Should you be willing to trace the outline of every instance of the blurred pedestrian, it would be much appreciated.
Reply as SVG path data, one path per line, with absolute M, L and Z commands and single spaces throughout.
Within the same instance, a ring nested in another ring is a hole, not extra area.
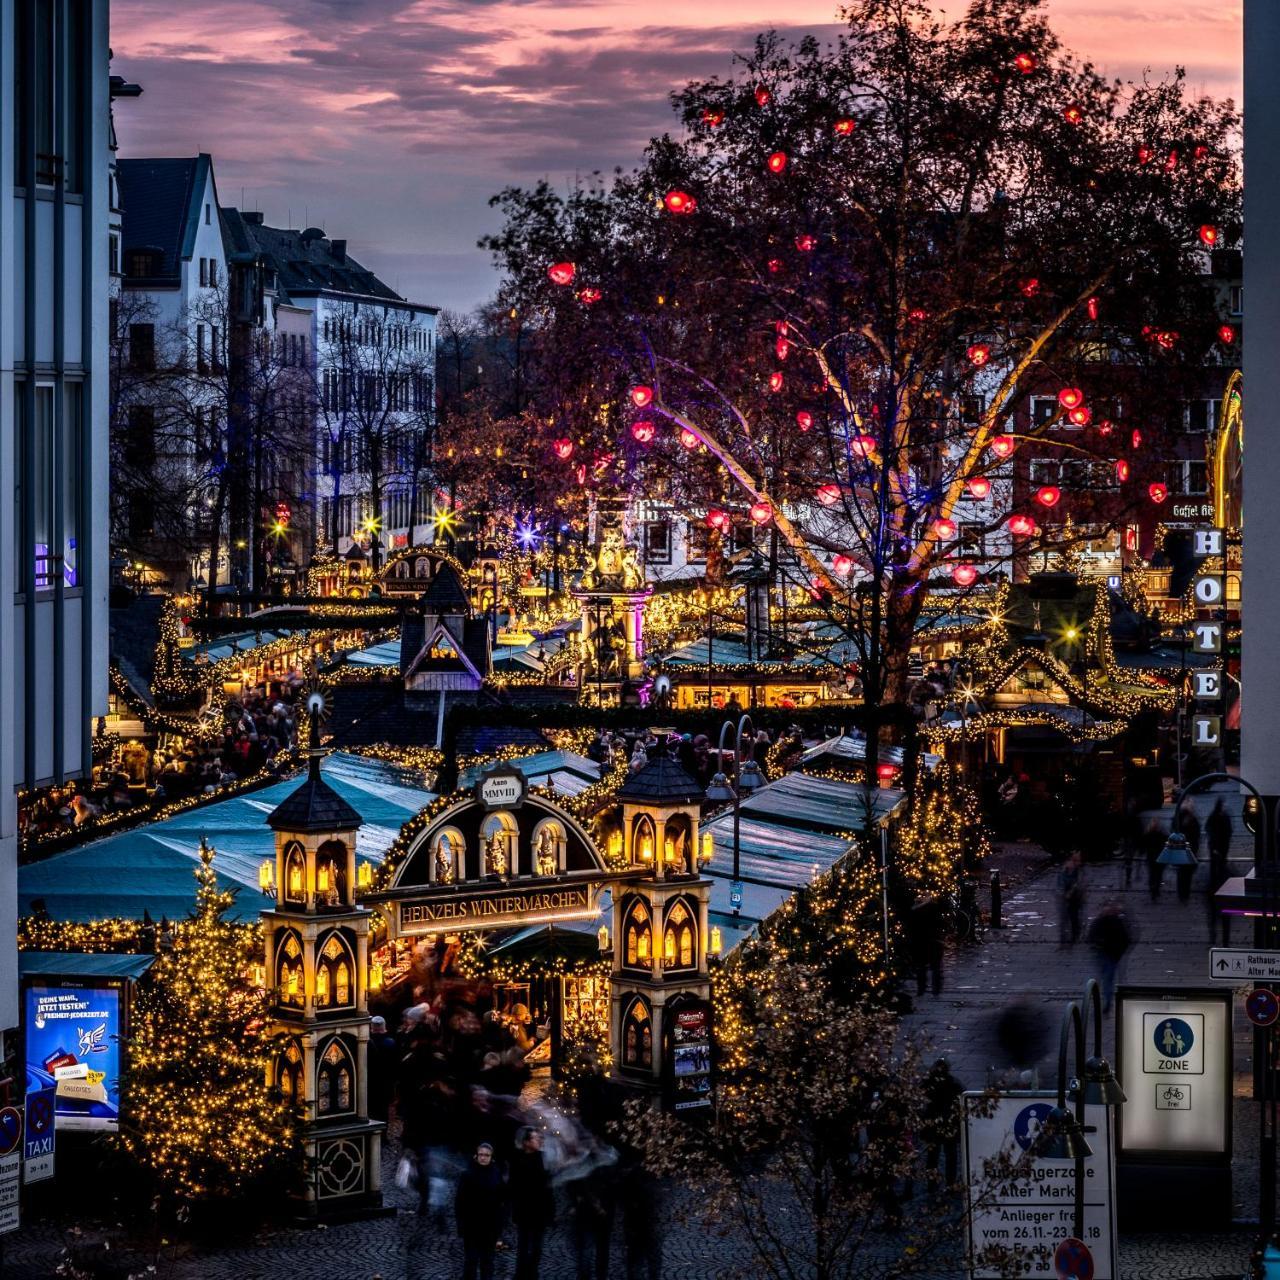
M 493 1280 L 495 1253 L 504 1217 L 504 1189 L 501 1171 L 494 1163 L 494 1151 L 489 1143 L 480 1143 L 476 1150 L 472 1161 L 459 1180 L 455 1203 L 455 1210 L 458 1232 L 464 1247 L 463 1280 Z
M 1159 822 L 1152 820 L 1147 824 L 1142 837 L 1143 851 L 1148 871 L 1148 884 L 1150 900 L 1154 903 L 1158 901 L 1162 885 L 1164 868 L 1158 859 L 1165 845 L 1165 833 Z
M 385 1021 L 380 1015 L 371 1018 L 368 1054 L 368 1112 L 371 1118 L 387 1122 L 399 1067 L 400 1055 L 397 1041 L 388 1033 Z
M 1106 904 L 1090 926 L 1088 940 L 1097 954 L 1104 1013 L 1110 1010 L 1122 962 L 1132 942 L 1132 930 L 1119 904 L 1113 901 Z
M 537 1280 L 544 1236 L 554 1217 L 555 1201 L 542 1153 L 542 1134 L 538 1129 L 529 1127 L 521 1131 L 511 1160 L 508 1186 L 513 1221 L 517 1229 L 517 1242 L 514 1280 Z
M 944 902 L 936 895 L 928 895 L 918 899 L 911 908 L 908 925 L 910 950 L 917 980 L 917 996 L 924 996 L 930 977 L 934 996 L 940 995 L 942 990 L 944 949 L 943 928 L 946 914 Z
M 625 1252 L 626 1280 L 661 1280 L 663 1228 L 665 1220 L 657 1179 L 645 1168 L 640 1159 L 630 1159 L 621 1179 L 619 1199 L 622 1209 Z
M 1223 797 L 1218 797 L 1205 825 L 1210 862 L 1209 880 L 1207 898 L 1209 917 L 1210 944 L 1215 941 L 1219 922 L 1222 930 L 1222 946 L 1229 946 L 1230 917 L 1217 911 L 1215 895 L 1229 877 L 1229 849 L 1234 825 L 1225 810 Z
M 1083 863 L 1079 852 L 1073 852 L 1059 870 L 1057 881 L 1059 896 L 1059 946 L 1073 944 L 1079 939 L 1082 929 L 1085 896 Z
M 576 1260 L 576 1280 L 608 1280 L 609 1256 L 615 1206 L 613 1171 L 609 1165 L 599 1165 L 581 1177 L 574 1178 L 567 1183 L 572 1211 L 572 1226 Z
M 965 1088 L 953 1075 L 948 1060 L 944 1057 L 939 1057 L 924 1079 L 925 1104 L 922 1114 L 922 1128 L 926 1151 L 926 1167 L 930 1173 L 935 1172 L 941 1161 L 944 1169 L 947 1188 L 953 1186 L 958 1182 L 958 1164 L 960 1125 L 960 1100 Z

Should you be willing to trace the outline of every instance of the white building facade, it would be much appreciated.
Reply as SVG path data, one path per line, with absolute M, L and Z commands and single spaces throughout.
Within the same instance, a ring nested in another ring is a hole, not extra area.
M 0 0 L 0 384 L 0 527 L 7 531 L 0 563 L 0 1031 L 17 1025 L 16 904 L 16 791 L 89 774 L 93 718 L 107 710 L 107 580 L 109 197 L 108 5 L 102 0 Z

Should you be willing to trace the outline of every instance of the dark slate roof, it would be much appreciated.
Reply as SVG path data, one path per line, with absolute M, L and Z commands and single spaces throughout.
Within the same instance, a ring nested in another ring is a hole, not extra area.
M 178 281 L 181 259 L 191 256 L 199 214 L 197 204 L 210 170 L 211 158 L 207 153 L 189 158 L 127 159 L 117 160 L 117 178 L 122 210 L 122 254 L 134 249 L 157 249 L 163 254 L 161 270 L 152 280 Z
M 262 255 L 275 270 L 278 290 L 282 299 L 325 292 L 385 299 L 390 302 L 404 302 L 403 298 L 347 253 L 341 241 L 336 251 L 334 243 L 314 227 L 303 231 L 270 227 L 257 220 L 260 215 L 245 215 L 232 207 L 223 212 L 223 224 L 230 248 L 239 256 Z
M 278 806 L 265 820 L 273 830 L 299 833 L 350 830 L 363 824 L 362 816 L 320 776 L 318 755 L 313 755 L 307 779 Z
M 650 754 L 648 762 L 642 769 L 630 774 L 617 793 L 618 799 L 638 803 L 674 804 L 699 803 L 705 798 L 703 790 L 681 765 L 663 749 Z
M 439 614 L 451 614 L 458 613 L 469 615 L 471 611 L 470 603 L 456 569 L 447 562 L 443 562 L 423 593 L 422 603 L 426 611 Z

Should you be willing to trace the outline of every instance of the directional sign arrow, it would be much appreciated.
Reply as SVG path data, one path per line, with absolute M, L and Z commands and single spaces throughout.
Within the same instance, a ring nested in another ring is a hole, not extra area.
M 1228 962 L 1225 958 L 1219 958 L 1217 962 L 1217 968 L 1220 972 L 1228 970 L 1230 966 Z

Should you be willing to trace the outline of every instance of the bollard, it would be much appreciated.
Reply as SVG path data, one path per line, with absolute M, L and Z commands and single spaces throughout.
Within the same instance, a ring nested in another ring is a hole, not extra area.
M 990 927 L 994 929 L 1002 929 L 1002 887 L 999 870 L 995 869 L 991 871 L 990 886 L 991 901 L 990 914 Z

